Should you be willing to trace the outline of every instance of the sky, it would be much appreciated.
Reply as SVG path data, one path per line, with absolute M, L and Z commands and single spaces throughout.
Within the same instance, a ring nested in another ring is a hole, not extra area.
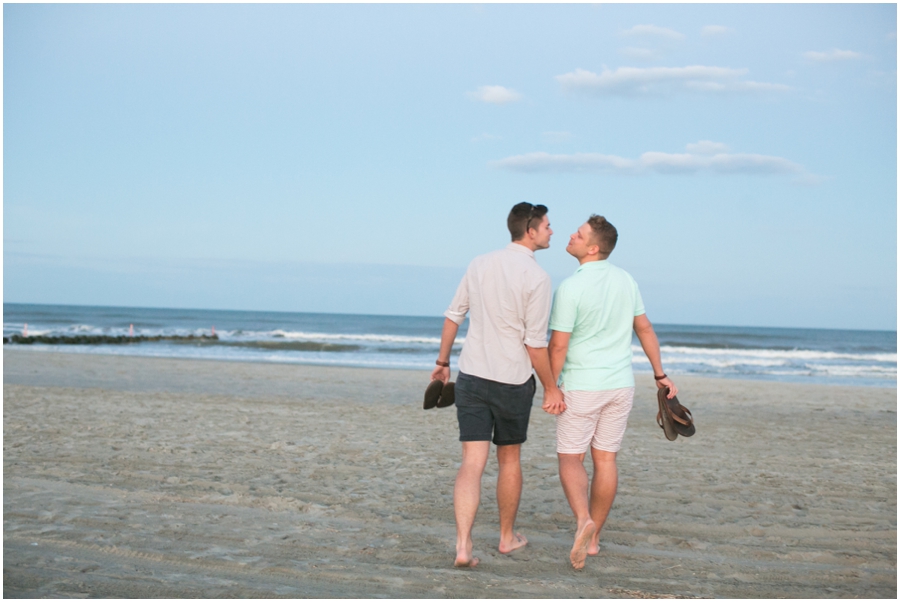
M 417 5 L 3 4 L 3 298 L 8 302 L 441 316 L 472 257 L 507 245 L 506 214 L 521 201 L 548 205 L 553 238 L 535 257 L 557 285 L 578 267 L 565 250 L 569 236 L 593 213 L 604 215 L 620 232 L 611 260 L 638 281 L 650 321 L 658 323 L 896 330 L 897 318 L 897 19 L 895 4 Z

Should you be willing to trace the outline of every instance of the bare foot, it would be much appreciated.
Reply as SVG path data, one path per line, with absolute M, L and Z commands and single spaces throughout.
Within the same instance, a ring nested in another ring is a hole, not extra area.
M 581 569 L 584 567 L 586 558 L 588 553 L 588 548 L 596 530 L 596 526 L 594 522 L 589 519 L 577 531 L 574 544 L 570 554 L 570 560 L 574 569 Z
M 453 564 L 456 568 L 461 569 L 472 569 L 478 566 L 478 558 L 475 556 L 473 556 L 466 558 L 457 555 L 456 560 Z
M 587 554 L 590 556 L 595 556 L 599 554 L 599 537 L 600 533 L 598 529 L 592 538 L 587 550 Z
M 499 551 L 504 554 L 508 554 L 518 549 L 523 547 L 528 543 L 526 538 L 519 533 L 515 533 L 511 541 L 507 542 L 501 541 L 498 547 Z
M 471 540 L 468 545 L 462 546 L 462 549 L 457 545 L 457 556 L 453 565 L 458 568 L 473 568 L 478 565 L 479 559 L 473 556 Z
M 459 568 L 472 568 L 476 567 L 479 563 L 479 558 L 473 557 L 467 560 L 463 560 L 458 557 L 454 563 L 454 567 Z

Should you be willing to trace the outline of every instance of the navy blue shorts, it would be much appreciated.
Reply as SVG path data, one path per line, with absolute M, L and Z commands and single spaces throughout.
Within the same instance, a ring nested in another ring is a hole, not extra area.
M 512 385 L 493 381 L 459 372 L 455 387 L 455 402 L 460 432 L 460 441 L 492 441 L 497 445 L 512 445 L 524 443 L 527 437 L 527 431 L 536 385 L 534 376 L 521 385 Z

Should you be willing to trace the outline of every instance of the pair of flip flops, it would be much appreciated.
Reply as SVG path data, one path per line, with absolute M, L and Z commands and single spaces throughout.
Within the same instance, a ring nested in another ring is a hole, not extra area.
M 670 388 L 666 387 L 658 390 L 658 400 L 659 410 L 657 416 L 657 423 L 664 431 L 665 435 L 668 440 L 673 441 L 680 435 L 687 437 L 691 436 L 696 432 L 691 413 L 687 408 L 681 405 L 676 396 L 670 399 L 667 398 Z
M 449 382 L 445 384 L 439 380 L 433 380 L 428 386 L 425 391 L 423 407 L 426 411 L 435 407 L 442 408 L 455 404 L 455 386 L 453 382 Z

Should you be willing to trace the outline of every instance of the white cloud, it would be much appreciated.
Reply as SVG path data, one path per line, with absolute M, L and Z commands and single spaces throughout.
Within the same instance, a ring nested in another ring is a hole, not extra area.
M 488 133 L 483 133 L 477 136 L 476 136 L 471 139 L 472 142 L 477 142 L 493 140 L 497 140 L 501 139 L 501 136 L 495 135 Z
M 703 27 L 701 31 L 701 35 L 705 37 L 711 37 L 722 36 L 734 32 L 734 29 L 729 27 L 718 25 L 708 25 Z
M 531 172 L 597 171 L 629 172 L 634 170 L 635 161 L 619 157 L 594 153 L 579 153 L 567 155 L 554 155 L 544 152 L 535 152 L 504 158 L 492 164 L 497 167 L 514 171 Z
M 475 92 L 468 92 L 467 96 L 472 99 L 493 104 L 505 104 L 518 101 L 522 98 L 521 94 L 512 89 L 497 85 L 487 85 L 479 87 Z
M 833 49 L 832 50 L 823 52 L 815 51 L 809 51 L 802 54 L 806 59 L 818 62 L 828 62 L 844 60 L 849 60 L 862 58 L 862 53 L 847 50 Z
M 572 134 L 567 131 L 545 131 L 542 135 L 545 140 L 552 143 L 559 143 L 568 141 L 572 138 Z
M 696 65 L 683 67 L 651 67 L 647 68 L 623 67 L 613 70 L 604 67 L 602 72 L 598 74 L 579 68 L 573 72 L 557 76 L 556 78 L 566 89 L 603 94 L 638 95 L 644 94 L 667 93 L 682 90 L 719 93 L 724 92 L 746 92 L 785 91 L 790 89 L 787 85 L 739 80 L 748 70 Z
M 622 36 L 653 36 L 660 37 L 671 40 L 681 40 L 685 38 L 684 34 L 671 29 L 649 24 L 637 25 L 628 30 L 622 32 Z
M 725 144 L 709 141 L 702 141 L 688 145 L 686 153 L 646 152 L 636 159 L 596 153 L 556 154 L 537 152 L 508 157 L 492 163 L 497 168 L 526 173 L 545 173 L 580 172 L 636 175 L 643 174 L 688 174 L 702 172 L 722 174 L 777 175 L 793 175 L 798 183 L 813 184 L 821 182 L 823 178 L 808 173 L 801 165 L 781 157 L 749 153 L 729 153 Z
M 707 155 L 721 153 L 726 153 L 728 150 L 728 146 L 722 143 L 719 143 L 707 140 L 703 140 L 696 143 L 687 144 L 686 149 L 688 153 L 695 154 Z
M 648 48 L 632 47 L 619 48 L 619 53 L 628 58 L 639 60 L 651 60 L 656 58 L 656 52 Z

